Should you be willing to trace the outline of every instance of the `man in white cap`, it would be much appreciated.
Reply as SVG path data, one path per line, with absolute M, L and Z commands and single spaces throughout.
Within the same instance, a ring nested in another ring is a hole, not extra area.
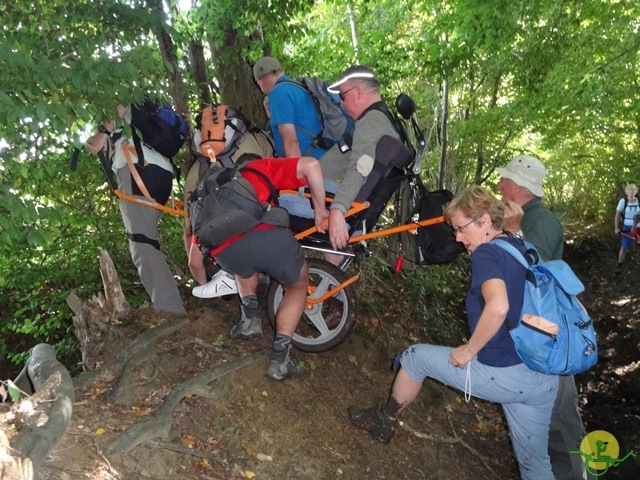
M 369 175 L 372 171 L 376 160 L 376 148 L 384 135 L 400 140 L 401 138 L 398 128 L 391 119 L 395 118 L 381 98 L 380 83 L 371 69 L 360 65 L 355 65 L 345 70 L 336 82 L 329 86 L 329 92 L 338 94 L 347 113 L 355 122 L 355 128 L 350 149 L 346 150 L 335 144 L 320 160 L 325 180 L 340 182 L 331 205 L 329 227 L 330 238 L 334 248 L 339 249 L 346 247 L 349 237 L 345 215 L 354 200 L 360 200 L 358 196 Z
M 561 259 L 563 250 L 564 235 L 562 226 L 556 216 L 542 203 L 543 191 L 543 184 L 546 171 L 544 166 L 539 160 L 531 156 L 524 155 L 516 157 L 504 167 L 495 169 L 501 175 L 501 179 L 497 186 L 497 190 L 502 194 L 506 206 L 505 217 L 505 229 L 533 243 L 544 260 Z
M 257 61 L 253 69 L 255 79 L 265 95 L 270 114 L 270 124 L 278 157 L 293 158 L 298 158 L 302 156 L 311 156 L 318 159 L 327 151 L 312 144 L 315 137 L 322 129 L 322 124 L 311 95 L 301 86 L 297 85 L 295 81 L 286 75 L 279 61 L 273 57 L 265 56 Z
M 506 206 L 504 228 L 534 245 L 544 261 L 562 259 L 564 235 L 562 226 L 556 216 L 542 203 L 544 178 L 546 173 L 544 165 L 535 157 L 523 155 L 514 158 L 505 167 L 495 169 L 501 177 L 496 189 L 502 194 Z M 588 479 L 583 458 L 568 452 L 578 449 L 586 433 L 578 407 L 578 393 L 573 376 L 559 376 L 559 387 L 551 418 L 548 449 L 554 475 L 559 480 Z

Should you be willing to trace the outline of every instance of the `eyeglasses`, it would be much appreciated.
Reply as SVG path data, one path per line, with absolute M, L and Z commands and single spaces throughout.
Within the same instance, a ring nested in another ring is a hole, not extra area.
M 473 223 L 477 222 L 480 219 L 478 218 L 472 220 L 463 226 L 454 228 L 454 235 L 462 234 L 464 231 L 464 229 Z
M 342 100 L 340 101 L 344 101 L 346 94 L 357 87 L 357 84 L 349 89 L 343 92 L 339 93 L 339 98 Z

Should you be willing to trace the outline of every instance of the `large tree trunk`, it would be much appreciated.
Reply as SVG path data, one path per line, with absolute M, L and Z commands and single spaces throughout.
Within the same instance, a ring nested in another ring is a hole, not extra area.
M 234 30 L 229 29 L 223 45 L 217 50 L 211 41 L 209 44 L 211 49 L 217 78 L 219 82 L 221 102 L 238 109 L 251 121 L 256 125 L 263 128 L 267 125 L 267 118 L 263 103 L 264 97 L 260 91 L 254 79 L 252 67 L 245 59 L 239 56 L 231 58 L 228 54 L 224 55 L 228 50 L 233 48 L 237 49 L 237 44 L 243 40 Z

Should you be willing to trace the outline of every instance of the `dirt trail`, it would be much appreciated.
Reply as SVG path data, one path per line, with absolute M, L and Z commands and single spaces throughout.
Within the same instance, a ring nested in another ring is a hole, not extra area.
M 380 445 L 347 424 L 346 409 L 351 403 L 365 403 L 386 394 L 393 377 L 389 362 L 393 355 L 414 341 L 398 321 L 359 315 L 358 329 L 343 345 L 325 354 L 296 354 L 303 366 L 301 376 L 286 382 L 274 382 L 264 377 L 271 332 L 267 327 L 262 338 L 248 342 L 230 342 L 225 335 L 237 311 L 237 300 L 194 301 L 189 326 L 170 338 L 156 343 L 162 353 L 152 362 L 140 364 L 131 373 L 135 379 L 114 403 L 115 379 L 105 379 L 77 392 L 77 403 L 69 429 L 41 470 L 39 479 L 230 479 L 253 478 L 258 480 L 307 479 L 407 479 L 506 480 L 519 478 L 502 413 L 498 406 L 474 399 L 467 404 L 459 393 L 428 381 L 418 401 L 403 416 L 403 426 L 390 445 Z M 640 454 L 640 368 L 639 292 L 637 278 L 640 254 L 633 255 L 622 275 L 614 276 L 616 244 L 612 238 L 583 236 L 568 244 L 565 256 L 588 287 L 583 299 L 594 319 L 600 345 L 600 362 L 596 368 L 576 378 L 583 398 L 583 417 L 588 430 L 603 429 L 616 435 L 622 455 L 631 450 Z M 175 386 L 206 371 L 254 354 L 258 356 L 252 363 L 211 383 L 202 395 L 189 395 L 174 408 L 165 438 L 149 439 L 127 452 L 108 453 L 108 447 L 128 428 L 153 417 Z M 610 470 L 604 478 L 624 480 L 640 479 L 640 463 L 637 458 Z M 153 323 L 153 319 L 146 318 L 135 321 Z

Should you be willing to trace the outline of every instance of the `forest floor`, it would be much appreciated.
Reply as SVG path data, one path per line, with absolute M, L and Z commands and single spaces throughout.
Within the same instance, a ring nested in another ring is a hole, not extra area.
M 258 480 L 410 479 L 505 480 L 519 478 L 502 412 L 497 405 L 475 399 L 466 404 L 463 394 L 427 381 L 419 398 L 402 416 L 403 423 L 390 445 L 382 445 L 349 425 L 346 414 L 349 404 L 366 404 L 386 394 L 394 376 L 390 368 L 392 356 L 418 340 L 404 325 L 399 310 L 395 319 L 358 315 L 358 329 L 340 346 L 324 354 L 296 353 L 303 368 L 299 377 L 280 383 L 263 377 L 272 332 L 267 326 L 261 339 L 247 342 L 232 342 L 225 336 L 238 310 L 237 299 L 191 300 L 188 325 L 170 338 L 155 341 L 163 353 L 152 362 L 140 363 L 131 373 L 137 378 L 114 400 L 115 380 L 104 380 L 76 390 L 76 403 L 69 429 L 42 466 L 38 478 L 55 480 L 78 479 L 233 479 L 254 478 Z M 567 241 L 565 256 L 587 287 L 582 299 L 594 319 L 599 341 L 600 359 L 596 368 L 575 378 L 581 395 L 583 419 L 588 431 L 603 429 L 614 434 L 620 445 L 620 458 L 628 451 L 640 452 L 640 288 L 640 250 L 634 252 L 623 273 L 615 275 L 617 244 L 613 237 L 584 233 Z M 162 435 L 147 439 L 127 451 L 110 452 L 109 446 L 133 425 L 150 420 L 164 402 L 173 387 L 207 370 L 249 357 L 251 362 L 207 385 L 210 395 L 188 395 L 175 406 Z M 625 480 L 640 479 L 640 457 L 611 468 L 603 478 Z M 120 325 L 126 336 L 163 323 L 148 312 Z

